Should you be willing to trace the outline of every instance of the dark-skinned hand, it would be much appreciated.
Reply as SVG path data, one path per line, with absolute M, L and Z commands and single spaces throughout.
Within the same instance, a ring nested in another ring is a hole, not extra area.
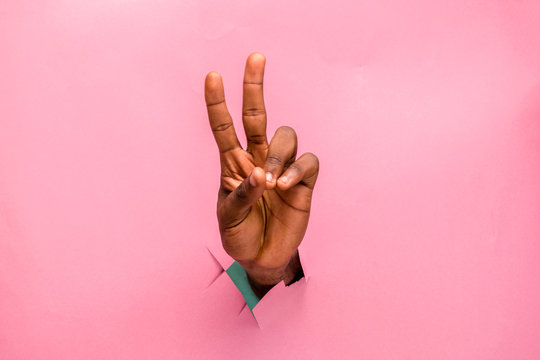
M 302 271 L 297 249 L 303 238 L 307 228 L 310 212 L 312 195 L 319 171 L 319 160 L 313 153 L 305 153 L 297 158 L 297 135 L 291 127 L 285 126 L 279 127 L 268 145 L 266 133 L 267 120 L 263 92 L 264 71 L 266 59 L 261 53 L 256 52 L 249 55 L 246 62 L 243 84 L 242 120 L 247 140 L 247 148 L 243 149 L 238 140 L 231 116 L 226 106 L 223 83 L 220 74 L 214 71 L 207 74 L 205 81 L 205 99 L 211 128 L 220 153 L 221 175 L 217 204 L 217 214 L 222 243 L 226 252 L 245 268 L 251 285 L 256 294 L 261 297 L 273 286 L 283 280 L 287 285 L 294 281 Z

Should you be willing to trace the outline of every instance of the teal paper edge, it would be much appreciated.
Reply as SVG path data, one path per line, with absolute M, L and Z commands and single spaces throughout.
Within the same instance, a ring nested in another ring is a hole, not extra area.
M 247 274 L 245 270 L 239 263 L 235 261 L 226 271 L 228 275 L 239 290 L 244 298 L 250 310 L 253 314 L 252 310 L 256 306 L 260 299 L 256 296 L 251 287 L 249 283 L 247 278 Z

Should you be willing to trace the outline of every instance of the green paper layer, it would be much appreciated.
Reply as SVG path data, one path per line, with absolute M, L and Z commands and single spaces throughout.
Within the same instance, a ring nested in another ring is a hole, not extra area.
M 247 278 L 247 274 L 245 270 L 239 263 L 235 261 L 226 271 L 228 275 L 239 290 L 243 296 L 250 310 L 252 310 L 259 301 L 260 299 L 256 296 L 251 287 L 249 283 Z

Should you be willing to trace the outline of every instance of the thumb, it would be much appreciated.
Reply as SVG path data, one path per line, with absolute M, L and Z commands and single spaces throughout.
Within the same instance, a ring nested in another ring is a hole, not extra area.
M 247 217 L 252 206 L 262 195 L 265 189 L 265 173 L 263 169 L 259 167 L 255 167 L 250 175 L 232 192 L 226 198 L 219 210 L 219 221 L 222 228 L 229 228 L 238 225 Z

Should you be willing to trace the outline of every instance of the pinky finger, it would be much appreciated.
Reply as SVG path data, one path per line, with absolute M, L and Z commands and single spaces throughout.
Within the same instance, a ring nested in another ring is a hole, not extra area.
M 279 178 L 277 182 L 278 189 L 287 190 L 299 183 L 301 183 L 313 190 L 319 171 L 319 161 L 316 155 L 308 152 L 299 157 L 295 162 L 291 164 Z

